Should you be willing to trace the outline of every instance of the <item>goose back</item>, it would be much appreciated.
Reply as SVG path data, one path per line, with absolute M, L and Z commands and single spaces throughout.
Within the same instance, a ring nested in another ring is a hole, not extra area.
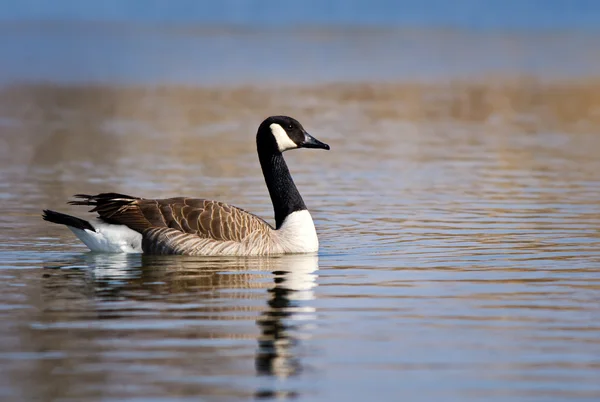
M 116 193 L 105 193 L 96 195 L 79 194 L 74 197 L 79 199 L 70 203 L 74 205 L 88 205 L 94 207 L 89 211 L 98 213 L 101 220 L 112 224 L 125 225 L 143 235 L 142 247 L 145 253 L 160 254 L 223 255 L 232 255 L 242 253 L 252 255 L 263 255 L 272 253 L 273 228 L 262 219 L 240 208 L 217 201 L 202 199 L 182 197 L 163 199 L 144 199 Z

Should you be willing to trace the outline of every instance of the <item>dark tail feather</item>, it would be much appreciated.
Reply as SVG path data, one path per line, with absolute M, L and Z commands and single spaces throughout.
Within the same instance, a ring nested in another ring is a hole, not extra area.
M 95 232 L 95 229 L 88 221 L 72 216 L 50 210 L 44 210 L 42 217 L 45 220 L 53 223 L 66 225 L 74 228 L 81 229 L 87 229 Z

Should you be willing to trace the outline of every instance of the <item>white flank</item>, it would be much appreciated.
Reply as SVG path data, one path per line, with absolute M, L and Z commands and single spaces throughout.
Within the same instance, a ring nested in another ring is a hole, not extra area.
M 92 252 L 117 253 L 142 253 L 142 235 L 124 225 L 120 225 L 108 224 L 101 221 L 94 221 L 90 224 L 97 230 L 93 231 L 86 229 L 79 229 L 67 226 Z
M 319 243 L 312 218 L 308 210 L 296 211 L 287 216 L 279 230 L 275 231 L 277 238 L 276 242 L 282 249 L 284 253 L 306 253 L 318 251 Z
M 285 130 L 277 123 L 270 124 L 271 131 L 276 140 L 278 146 L 279 152 L 283 152 L 287 150 L 297 148 L 297 144 L 291 140 Z

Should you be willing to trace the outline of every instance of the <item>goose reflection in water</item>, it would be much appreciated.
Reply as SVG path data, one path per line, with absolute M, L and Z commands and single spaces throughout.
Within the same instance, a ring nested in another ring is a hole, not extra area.
M 66 261 L 46 264 L 46 268 L 63 268 L 44 271 L 43 315 L 38 329 L 50 328 L 55 335 L 45 339 L 50 344 L 59 329 L 62 345 L 71 337 L 81 345 L 82 330 L 88 343 L 85 348 L 90 356 L 98 353 L 97 362 L 106 362 L 106 344 L 111 345 L 110 352 L 114 354 L 163 353 L 170 358 L 141 359 L 127 364 L 148 364 L 157 370 L 154 380 L 142 379 L 141 384 L 147 382 L 154 395 L 164 392 L 173 395 L 171 382 L 182 382 L 181 378 L 188 378 L 192 389 L 209 378 L 234 376 L 247 369 L 249 354 L 253 354 L 258 383 L 245 390 L 251 395 L 284 397 L 296 394 L 293 390 L 280 390 L 285 384 L 259 380 L 266 377 L 281 379 L 302 373 L 302 342 L 310 339 L 316 310 L 310 305 L 317 277 L 318 259 L 317 255 L 291 255 L 272 258 L 204 258 L 195 257 L 86 254 L 77 255 Z M 214 392 L 238 391 L 239 385 L 218 381 L 203 383 L 196 393 L 206 393 L 206 387 L 215 388 Z M 259 328 L 258 346 L 252 353 L 244 342 L 257 337 L 247 323 L 254 320 Z M 105 370 L 121 371 L 132 377 L 124 361 L 110 361 Z M 100 376 L 96 377 L 80 377 L 90 388 L 106 386 Z M 77 367 L 77 357 L 66 354 L 68 366 Z M 171 378 L 167 374 L 174 371 L 181 373 Z M 190 388 L 183 395 L 193 394 Z
M 262 334 L 259 340 L 259 348 L 256 360 L 256 366 L 258 374 L 274 375 L 278 377 L 286 377 L 300 372 L 301 366 L 298 360 L 291 351 L 298 339 L 290 335 L 292 332 L 309 334 L 311 322 L 315 320 L 315 308 L 299 304 L 298 301 L 309 301 L 314 299 L 313 289 L 316 284 L 318 261 L 316 256 L 296 256 L 287 260 L 287 265 L 274 272 L 275 286 L 267 291 L 272 295 L 268 303 L 269 308 L 263 313 L 258 321 Z

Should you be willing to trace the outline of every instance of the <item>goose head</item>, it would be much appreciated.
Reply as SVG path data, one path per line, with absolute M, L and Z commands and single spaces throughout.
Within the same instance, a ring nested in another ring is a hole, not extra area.
M 291 149 L 304 148 L 317 148 L 329 150 L 330 146 L 322 142 L 310 135 L 296 119 L 286 116 L 271 116 L 264 120 L 259 127 L 257 135 L 257 145 L 259 149 L 270 149 L 270 151 L 280 153 Z

